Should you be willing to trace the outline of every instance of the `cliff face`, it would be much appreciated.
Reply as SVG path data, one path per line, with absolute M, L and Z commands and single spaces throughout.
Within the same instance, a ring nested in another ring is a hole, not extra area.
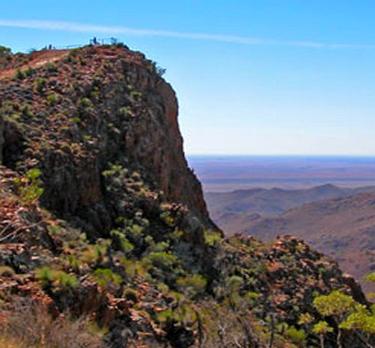
M 81 48 L 73 51 L 44 51 L 13 57 L 0 72 L 0 149 L 3 164 L 0 169 L 0 346 L 64 348 L 99 347 L 121 348 L 126 347 L 212 347 L 245 348 L 317 346 L 319 338 L 313 328 L 322 318 L 313 305 L 315 296 L 337 290 L 356 301 L 359 308 L 367 315 L 367 303 L 360 288 L 351 278 L 343 275 L 336 263 L 309 248 L 304 242 L 291 237 L 280 238 L 273 244 L 265 245 L 252 238 L 235 236 L 225 240 L 209 219 L 199 183 L 188 167 L 184 156 L 177 118 L 178 107 L 174 92 L 162 78 L 154 64 L 143 56 L 120 45 Z M 342 347 L 367 347 L 357 336 L 342 333 Z M 330 328 L 326 333 L 329 347 L 336 347 L 337 322 L 328 317 Z
M 24 171 L 36 166 L 41 169 L 46 189 L 42 199 L 45 205 L 62 216 L 78 216 L 94 230 L 102 229 L 107 230 L 112 226 L 111 215 L 111 204 L 108 200 L 102 174 L 112 164 L 120 165 L 138 173 L 156 192 L 162 191 L 163 199 L 184 204 L 209 226 L 213 226 L 209 219 L 200 184 L 188 166 L 183 153 L 183 143 L 178 124 L 178 106 L 174 91 L 158 74 L 153 64 L 141 55 L 122 48 L 93 47 L 82 49 L 79 54 L 66 56 L 59 51 L 55 52 L 57 59 L 47 51 L 46 56 L 40 55 L 30 61 L 35 66 L 44 59 L 51 61 L 36 73 L 30 68 L 17 79 L 1 80 L 0 93 L 2 113 L 5 118 L 5 145 L 2 151 L 5 165 L 14 169 Z

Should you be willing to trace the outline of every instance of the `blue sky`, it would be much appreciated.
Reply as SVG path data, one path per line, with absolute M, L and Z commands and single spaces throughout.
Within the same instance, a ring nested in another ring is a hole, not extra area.
M 50 43 L 59 46 L 86 43 L 91 36 L 104 37 L 115 36 L 134 49 L 140 50 L 167 69 L 166 79 L 171 82 L 178 95 L 180 106 L 180 123 L 187 153 L 194 154 L 313 154 L 375 155 L 375 33 L 373 22 L 375 14 L 374 0 L 313 0 L 238 0 L 142 1 L 112 0 L 70 1 L 15 0 L 0 2 L 0 44 L 22 51 L 42 47 Z

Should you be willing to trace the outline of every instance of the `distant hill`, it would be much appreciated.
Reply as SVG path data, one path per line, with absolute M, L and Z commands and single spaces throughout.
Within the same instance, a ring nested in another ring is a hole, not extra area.
M 315 248 L 339 262 L 341 268 L 352 275 L 361 282 L 364 275 L 375 270 L 375 187 L 367 187 L 352 189 L 339 187 L 332 185 L 324 185 L 305 190 L 259 189 L 237 191 L 226 193 L 209 193 L 205 195 L 213 219 L 227 234 L 240 233 L 248 234 L 265 241 L 270 241 L 279 235 L 292 235 L 303 239 Z M 366 284 L 362 284 L 365 290 L 375 290 Z
M 294 209 L 290 210 L 278 217 L 258 219 L 252 223 L 243 224 L 244 231 L 265 241 L 269 241 L 279 235 L 292 235 L 304 239 L 315 248 L 338 261 L 342 269 L 352 275 L 359 281 L 368 273 L 375 270 L 375 193 L 362 193 L 357 195 L 306 204 Z M 365 283 L 364 288 L 368 290 Z
M 283 213 L 290 209 L 295 208 L 304 204 L 324 200 L 350 196 L 365 192 L 375 192 L 375 186 L 355 188 L 345 188 L 328 184 L 306 189 L 290 190 L 277 188 L 267 189 L 260 189 L 238 190 L 230 192 L 221 192 L 217 193 L 211 192 L 204 193 L 212 219 L 228 234 L 237 232 L 241 232 L 257 221 L 264 217 L 274 217 Z

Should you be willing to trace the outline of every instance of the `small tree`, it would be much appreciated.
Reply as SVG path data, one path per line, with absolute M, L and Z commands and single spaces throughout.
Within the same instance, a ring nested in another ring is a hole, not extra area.
M 320 340 L 320 344 L 321 348 L 324 348 L 324 336 L 328 333 L 329 333 L 333 332 L 333 328 L 329 326 L 327 322 L 325 321 L 320 321 L 316 324 L 315 324 L 312 331 L 316 334 L 319 335 Z
M 335 320 L 337 327 L 337 344 L 339 348 L 342 348 L 341 335 L 341 330 L 340 323 L 344 320 L 346 315 L 347 315 L 355 309 L 356 302 L 354 301 L 352 297 L 341 292 L 336 290 L 327 295 L 322 295 L 315 298 L 313 304 L 320 314 L 326 317 L 330 316 Z
M 367 309 L 364 305 L 357 304 L 355 312 L 351 313 L 340 325 L 340 329 L 341 328 L 345 330 L 350 330 L 356 333 L 363 343 L 364 343 L 369 347 L 373 347 L 369 342 L 370 336 L 375 334 L 375 314 Z

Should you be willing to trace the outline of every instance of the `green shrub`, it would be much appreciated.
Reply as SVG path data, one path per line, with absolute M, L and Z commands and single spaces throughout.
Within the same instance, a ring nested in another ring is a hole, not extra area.
M 47 266 L 45 266 L 40 268 L 35 271 L 36 278 L 40 281 L 43 287 L 59 287 L 68 289 L 69 288 L 73 288 L 78 285 L 78 281 L 76 277 L 63 271 L 59 270 L 54 270 Z
M 178 307 L 173 309 L 169 308 L 161 312 L 157 313 L 156 319 L 159 323 L 166 324 L 170 323 L 171 324 L 178 323 L 184 325 L 190 325 L 197 320 L 196 312 L 188 304 L 184 303 L 179 305 Z
M 50 62 L 45 65 L 45 69 L 50 73 L 54 73 L 58 71 L 57 67 L 54 63 Z
M 286 329 L 285 335 L 294 343 L 300 346 L 301 346 L 305 343 L 306 337 L 305 331 L 301 329 L 299 330 L 292 326 Z
M 164 221 L 165 224 L 171 227 L 173 227 L 175 224 L 175 220 L 174 218 L 169 211 L 165 211 L 160 214 L 160 217 L 163 222 Z
M 54 94 L 49 94 L 47 97 L 47 101 L 50 106 L 53 106 L 57 104 L 59 98 L 57 94 L 53 93 Z
M 89 98 L 85 97 L 79 100 L 79 107 L 83 109 L 87 109 L 88 108 L 93 107 L 93 103 L 92 102 Z
M 156 316 L 157 321 L 161 323 L 164 323 L 173 320 L 174 316 L 173 310 L 169 308 L 170 309 L 167 309 L 158 313 Z
M 312 332 L 320 337 L 320 346 L 324 348 L 324 336 L 325 336 L 329 333 L 333 333 L 334 331 L 334 329 L 325 321 L 320 321 L 314 325 L 312 329 Z
M 128 106 L 126 107 L 121 107 L 118 111 L 119 116 L 126 119 L 129 117 L 130 117 L 134 116 L 132 112 L 130 107 Z
M 130 92 L 130 97 L 135 101 L 140 101 L 141 99 L 143 94 L 141 93 L 143 92 L 133 90 L 131 91 Z
M 25 76 L 24 72 L 19 69 L 16 70 L 15 79 L 19 80 L 23 80 L 26 76 Z
M 369 335 L 375 335 L 375 313 L 367 308 L 363 305 L 357 304 L 355 311 L 348 315 L 348 316 L 340 325 L 340 329 L 351 330 L 349 331 L 357 330 L 361 331 Z
M 244 297 L 247 302 L 251 305 L 257 304 L 256 303 L 257 301 L 261 295 L 259 293 L 251 291 L 248 291 L 245 295 Z
M 310 324 L 314 321 L 314 317 L 310 314 L 308 313 L 304 313 L 300 315 L 298 322 L 299 325 L 306 325 Z
M 40 178 L 41 174 L 42 174 L 40 170 L 36 168 L 28 170 L 23 177 L 14 179 L 14 182 L 17 188 L 21 201 L 25 204 L 32 204 L 36 202 L 40 198 L 44 191 L 42 187 L 42 182 Z
M 234 275 L 226 279 L 226 288 L 231 292 L 235 292 L 239 291 L 242 286 L 243 286 L 244 282 L 243 278 L 239 276 Z
M 178 262 L 178 258 L 174 255 L 172 253 L 163 251 L 164 252 L 151 252 L 145 259 L 148 261 L 155 267 L 165 271 L 170 271 Z
M 176 283 L 178 287 L 186 292 L 191 296 L 194 296 L 202 294 L 205 292 L 207 284 L 207 279 L 203 276 L 199 274 L 195 274 L 190 276 L 181 277 L 177 279 Z
M 130 260 L 124 257 L 121 257 L 119 261 L 124 268 L 124 270 L 127 276 L 131 278 L 138 276 L 144 277 L 144 278 L 148 276 L 148 272 L 147 265 L 143 262 L 142 261 Z
M 59 286 L 63 287 L 64 288 L 74 288 L 78 285 L 78 281 L 76 277 L 76 276 L 66 273 L 62 271 L 58 271 L 56 275 L 56 280 Z
M 78 117 L 72 117 L 71 119 L 70 117 L 70 122 L 75 124 L 79 124 L 81 121 L 82 120 Z
M 23 116 L 24 116 L 30 119 L 34 117 L 34 115 L 30 109 L 28 105 L 24 105 L 26 106 L 23 106 L 21 111 Z
M 125 237 L 124 233 L 119 230 L 112 230 L 111 232 L 111 236 L 113 240 L 114 244 L 118 244 L 123 252 L 126 254 L 129 254 L 134 249 L 134 245 Z
M 86 142 L 90 142 L 94 140 L 92 139 L 94 139 L 91 135 L 87 134 L 83 136 L 83 140 Z
M 53 271 L 48 267 L 43 267 L 36 270 L 36 277 L 41 283 L 43 287 L 46 287 L 52 284 L 54 278 L 53 273 Z
M 204 236 L 205 244 L 211 247 L 212 247 L 216 245 L 223 239 L 220 233 L 216 231 L 215 231 L 208 230 L 204 231 Z
M 366 282 L 370 282 L 375 283 L 375 272 L 373 273 L 371 273 L 365 276 L 365 280 Z
M 135 249 L 139 250 L 144 249 L 152 243 L 152 237 L 150 240 L 150 237 L 144 233 L 144 227 L 130 220 L 130 221 L 124 223 L 125 227 L 118 232 L 125 237 L 122 238 L 124 243 L 123 247 L 127 249 L 131 248 L 132 250 Z
M 332 327 L 329 326 L 327 322 L 323 321 L 319 321 L 319 322 L 315 324 L 312 330 L 313 333 L 320 335 L 324 335 L 328 333 L 330 333 L 334 331 Z
M 113 284 L 119 286 L 122 282 L 122 277 L 119 275 L 113 272 L 111 269 L 107 268 L 100 268 L 96 270 L 95 270 L 93 274 L 95 279 L 97 282 L 101 287 L 106 287 Z
M 47 227 L 49 234 L 51 234 L 52 236 L 56 236 L 60 234 L 62 230 L 60 226 L 56 225 L 50 225 Z
M 97 264 L 97 265 L 105 261 L 109 246 L 112 242 L 110 240 L 105 240 L 101 239 L 97 240 L 96 244 L 88 244 L 79 259 L 88 264 Z
M 46 79 L 42 78 L 37 78 L 35 82 L 35 87 L 38 93 L 39 92 L 41 94 L 43 93 L 47 83 Z
M 29 77 L 35 74 L 36 70 L 31 67 L 27 68 L 24 73 L 25 73 L 25 76 Z
M 137 303 L 138 301 L 138 295 L 136 290 L 129 288 L 128 288 L 124 290 L 123 297 L 128 300 L 134 302 L 132 303 Z
M 145 242 L 149 245 L 148 250 L 148 251 L 153 252 L 164 252 L 168 250 L 170 246 L 169 242 L 165 241 L 157 243 L 154 242 L 152 237 L 151 236 L 147 236 L 145 239 Z
M 352 297 L 341 292 L 336 290 L 327 295 L 322 295 L 315 298 L 313 302 L 314 306 L 322 316 L 340 316 L 352 310 L 355 306 L 355 302 Z
M 68 255 L 67 260 L 68 267 L 72 269 L 74 272 L 78 273 L 80 270 L 80 262 L 78 258 L 76 256 L 72 255 Z

